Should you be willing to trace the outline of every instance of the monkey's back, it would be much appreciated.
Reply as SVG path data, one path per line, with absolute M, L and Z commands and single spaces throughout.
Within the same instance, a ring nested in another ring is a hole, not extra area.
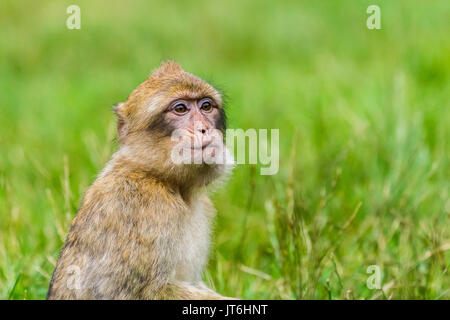
M 157 296 L 167 279 L 158 275 L 172 272 L 173 266 L 179 263 L 173 259 L 183 256 L 175 251 L 180 249 L 176 242 L 182 238 L 184 220 L 187 215 L 188 208 L 182 198 L 163 184 L 144 175 L 123 175 L 115 173 L 109 173 L 98 179 L 87 191 L 79 211 L 73 222 L 55 269 L 51 282 L 47 298 L 52 299 L 147 299 Z

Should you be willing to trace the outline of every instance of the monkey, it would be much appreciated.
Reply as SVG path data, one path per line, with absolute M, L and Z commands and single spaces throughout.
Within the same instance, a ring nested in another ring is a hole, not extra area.
M 210 186 L 227 176 L 232 169 L 232 157 L 224 145 L 223 134 L 226 128 L 226 118 L 222 94 L 206 81 L 186 71 L 176 62 L 170 60 L 163 63 L 142 83 L 130 94 L 127 100 L 114 106 L 114 112 L 117 117 L 117 134 L 118 148 L 94 182 L 85 193 L 59 256 L 49 287 L 47 299 L 130 299 L 134 300 L 155 299 L 191 299 L 196 300 L 235 299 L 223 296 L 206 286 L 202 281 L 202 271 L 206 265 L 210 244 L 211 225 L 215 214 L 215 209 L 208 195 Z M 196 160 L 208 154 L 216 155 L 223 151 L 227 161 L 208 163 L 204 161 L 186 162 L 186 156 L 191 156 Z M 185 145 L 183 162 L 174 161 L 174 146 Z M 177 140 L 172 137 L 177 130 L 182 138 Z M 213 133 L 219 133 L 216 139 L 212 139 Z

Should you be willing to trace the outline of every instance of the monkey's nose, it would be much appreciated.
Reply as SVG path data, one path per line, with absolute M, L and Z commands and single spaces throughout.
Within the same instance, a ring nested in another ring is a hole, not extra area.
M 203 121 L 195 121 L 193 125 L 194 132 L 197 134 L 201 134 L 204 135 L 208 132 L 209 126 L 208 124 Z
M 207 127 L 203 126 L 205 125 L 200 125 L 202 126 L 199 126 L 196 128 L 195 129 L 197 132 L 203 134 L 203 135 L 207 133 Z

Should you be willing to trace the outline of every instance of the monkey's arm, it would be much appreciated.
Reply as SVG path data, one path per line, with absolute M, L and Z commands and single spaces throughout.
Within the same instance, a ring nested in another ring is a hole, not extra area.
M 226 297 L 219 294 L 205 286 L 203 283 L 197 284 L 191 284 L 186 282 L 178 281 L 170 281 L 164 288 L 161 292 L 162 297 L 161 295 L 160 299 L 166 299 L 189 300 L 235 300 L 235 298 Z

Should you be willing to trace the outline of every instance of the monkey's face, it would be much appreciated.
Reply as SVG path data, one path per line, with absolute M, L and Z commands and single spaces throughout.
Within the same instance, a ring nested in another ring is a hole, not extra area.
M 182 180 L 199 180 L 201 184 L 205 184 L 219 175 L 232 163 L 231 157 L 224 144 L 224 136 L 226 121 L 220 93 L 210 85 L 201 79 L 183 71 L 178 65 L 169 62 L 157 70 L 131 94 L 127 102 L 120 106 L 116 112 L 119 117 L 118 126 L 120 142 L 132 156 L 133 160 L 148 166 L 152 171 L 167 178 Z
M 225 128 L 225 114 L 219 103 L 211 97 L 201 97 L 197 98 L 184 98 L 176 99 L 170 103 L 161 115 L 159 120 L 154 122 L 148 127 L 149 131 L 153 133 L 155 137 L 160 139 L 165 137 L 163 145 L 170 148 L 170 159 L 173 163 L 178 165 L 185 164 L 187 165 L 192 164 L 198 165 L 202 164 L 215 165 L 222 164 L 223 160 L 222 155 L 224 151 L 224 143 L 223 135 Z M 168 140 L 170 134 L 170 143 Z
M 181 97 L 171 100 L 160 115 L 149 124 L 147 131 L 151 138 L 152 149 L 159 150 L 165 162 L 164 167 L 178 177 L 190 176 L 190 180 L 200 179 L 203 183 L 210 179 L 215 178 L 230 160 L 229 153 L 224 144 L 225 114 L 220 102 L 209 96 L 199 96 L 194 98 L 190 97 Z

